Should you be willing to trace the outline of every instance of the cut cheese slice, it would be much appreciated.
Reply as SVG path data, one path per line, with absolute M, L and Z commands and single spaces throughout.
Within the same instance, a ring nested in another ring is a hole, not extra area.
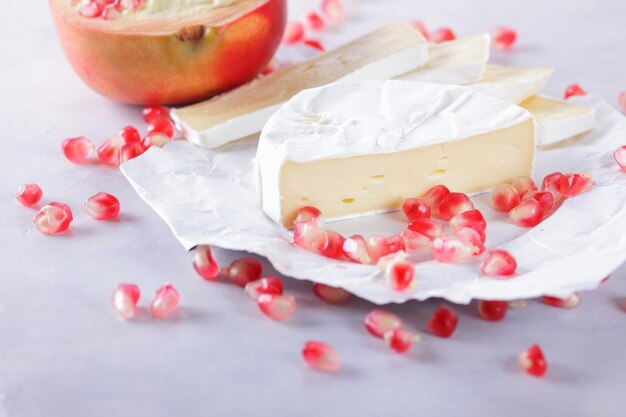
M 273 115 L 262 131 L 255 160 L 255 172 L 265 214 L 289 228 L 298 209 L 303 206 L 312 205 L 320 209 L 327 219 L 339 219 L 395 210 L 400 207 L 405 198 L 418 196 L 434 185 L 443 184 L 454 190 L 473 194 L 481 192 L 521 175 L 531 175 L 535 148 L 533 119 L 529 112 L 519 107 L 460 86 L 390 80 L 362 82 L 341 82 L 299 93 Z
M 406 23 L 392 23 L 336 49 L 308 61 L 290 66 L 207 101 L 172 111 L 172 116 L 186 138 L 195 144 L 205 147 L 214 148 L 261 131 L 266 121 L 281 105 L 303 89 L 316 87 L 339 80 L 361 80 L 390 78 L 406 72 L 428 62 L 428 50 L 426 41 L 419 32 Z
M 590 130 L 594 128 L 596 122 L 595 109 L 592 107 L 576 104 L 566 101 L 551 98 L 543 96 L 534 96 L 522 102 L 520 105 L 531 113 L 536 121 L 537 129 L 537 144 L 541 146 L 549 145 L 572 137 Z
M 400 80 L 454 84 L 466 84 L 479 81 L 482 77 L 490 54 L 491 37 L 487 34 L 482 34 L 429 46 L 429 60 L 427 64 L 395 78 Z
M 468 85 L 473 89 L 509 102 L 517 104 L 532 96 L 538 95 L 547 84 L 551 78 L 554 70 L 549 68 L 519 68 L 491 65 L 487 65 L 482 79 L 479 82 Z

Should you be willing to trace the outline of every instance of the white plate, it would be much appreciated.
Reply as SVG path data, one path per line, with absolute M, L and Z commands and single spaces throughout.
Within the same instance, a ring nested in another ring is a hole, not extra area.
M 626 119 L 603 101 L 588 96 L 575 101 L 597 107 L 598 124 L 593 131 L 555 146 L 539 150 L 536 161 L 535 180 L 555 171 L 588 173 L 597 184 L 591 191 L 566 201 L 557 212 L 532 230 L 511 225 L 504 214 L 495 212 L 488 204 L 489 194 L 472 199 L 488 220 L 488 248 L 502 247 L 514 254 L 518 262 L 518 274 L 512 279 L 496 280 L 478 276 L 478 261 L 454 265 L 437 263 L 424 254 L 417 254 L 416 277 L 417 287 L 401 293 L 387 289 L 381 270 L 376 267 L 328 259 L 291 245 L 291 234 L 266 217 L 258 205 L 250 161 L 255 153 L 256 141 L 241 142 L 227 149 L 215 150 L 199 149 L 184 141 L 177 141 L 162 149 L 154 148 L 122 166 L 122 171 L 137 192 L 168 224 L 176 237 L 187 250 L 199 244 L 208 244 L 234 250 L 242 250 L 265 256 L 280 273 L 288 276 L 342 287 L 354 294 L 377 304 L 441 297 L 456 303 L 467 303 L 473 299 L 490 299 L 507 300 L 536 297 L 544 294 L 564 296 L 576 291 L 593 289 L 626 259 L 626 173 L 620 171 L 611 154 L 615 149 L 626 144 Z M 343 233 L 380 234 L 390 235 L 403 229 L 407 223 L 398 212 L 347 221 L 330 223 L 328 227 Z

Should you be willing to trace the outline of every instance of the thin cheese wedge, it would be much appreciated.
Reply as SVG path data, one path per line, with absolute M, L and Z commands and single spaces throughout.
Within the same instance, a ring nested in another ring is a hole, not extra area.
M 539 94 L 551 79 L 554 70 L 549 68 L 520 68 L 491 65 L 487 65 L 482 79 L 479 82 L 468 85 L 474 89 L 481 92 L 501 99 L 516 104 L 520 103 L 528 98 Z

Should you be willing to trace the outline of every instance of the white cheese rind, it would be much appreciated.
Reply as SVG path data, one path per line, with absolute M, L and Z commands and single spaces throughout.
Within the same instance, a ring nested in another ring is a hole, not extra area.
M 479 82 L 470 84 L 468 86 L 480 92 L 512 103 L 517 104 L 530 97 L 539 94 L 551 79 L 554 70 L 549 68 L 520 68 L 489 65 L 485 68 L 484 76 Z
M 281 222 L 280 191 L 280 172 L 285 161 L 303 162 L 363 155 L 391 153 L 459 140 L 514 126 L 531 118 L 530 113 L 521 108 L 464 87 L 448 85 L 389 80 L 364 82 L 341 82 L 314 89 L 302 91 L 272 115 L 262 131 L 255 160 L 255 172 L 265 214 L 277 222 Z

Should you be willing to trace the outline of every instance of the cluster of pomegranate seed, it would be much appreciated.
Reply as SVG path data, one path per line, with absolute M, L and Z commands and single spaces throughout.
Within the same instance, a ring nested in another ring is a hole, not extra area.
M 420 341 L 420 336 L 405 330 L 402 320 L 395 314 L 385 310 L 377 309 L 373 309 L 365 316 L 364 323 L 366 330 L 372 335 L 383 340 L 391 349 L 399 353 L 403 353 L 407 352 L 413 347 L 414 343 Z
M 114 20 L 119 18 L 126 12 L 139 10 L 145 2 L 144 0 L 82 0 L 76 2 L 78 6 L 78 13 L 85 18 L 101 18 L 107 20 Z
M 576 84 L 570 84 L 566 89 L 564 93 L 564 99 L 568 99 L 573 96 L 585 96 L 587 93 L 580 85 Z
M 320 41 L 308 37 L 306 33 L 313 32 L 319 32 L 325 29 L 328 21 L 340 22 L 345 20 L 345 12 L 340 0 L 323 0 L 320 5 L 321 13 L 311 10 L 304 13 L 299 21 L 291 21 L 287 23 L 283 37 L 283 43 L 289 45 L 302 44 L 322 52 L 326 49 Z
M 493 207 L 499 211 L 508 212 L 509 218 L 512 223 L 523 227 L 533 227 L 539 224 L 559 207 L 566 198 L 573 197 L 587 191 L 593 187 L 593 182 L 590 177 L 584 174 L 564 174 L 556 172 L 546 176 L 543 180 L 540 192 L 532 179 L 527 177 L 517 177 L 512 184 L 501 184 L 492 189 L 492 199 Z
M 123 283 L 117 286 L 113 292 L 112 299 L 112 305 L 114 309 L 119 315 L 125 319 L 132 319 L 137 313 L 137 306 L 140 296 L 140 291 L 139 287 L 133 284 Z M 150 305 L 150 313 L 156 318 L 164 318 L 176 311 L 180 303 L 180 296 L 177 290 L 169 282 L 162 287 L 158 289 Z

